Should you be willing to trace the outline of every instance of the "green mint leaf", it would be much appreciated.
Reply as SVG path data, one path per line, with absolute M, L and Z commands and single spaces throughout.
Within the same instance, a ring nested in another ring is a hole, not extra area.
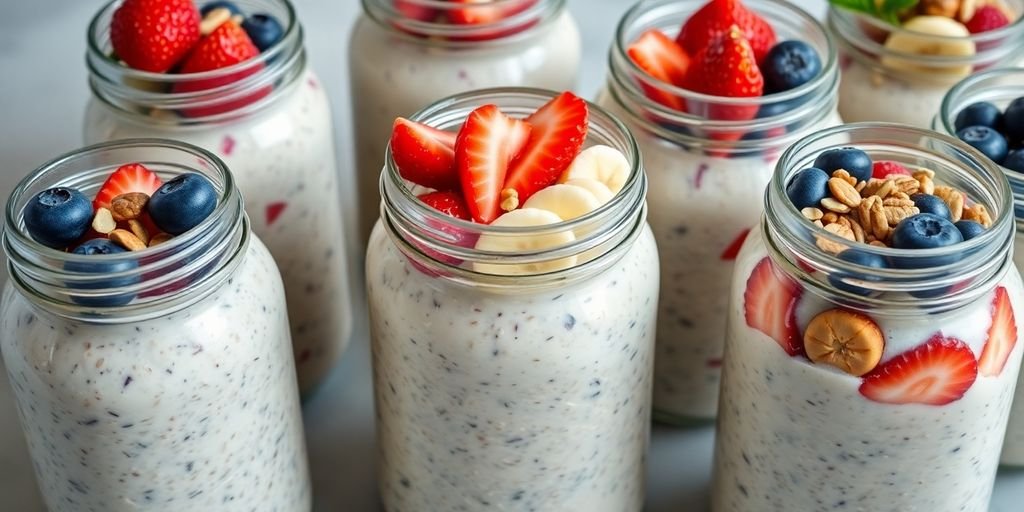
M 832 5 L 854 11 L 872 14 L 876 14 L 875 8 L 873 0 L 829 0 Z
M 918 2 L 918 0 L 884 0 L 881 9 L 884 13 L 891 14 L 896 16 L 910 8 L 915 6 Z

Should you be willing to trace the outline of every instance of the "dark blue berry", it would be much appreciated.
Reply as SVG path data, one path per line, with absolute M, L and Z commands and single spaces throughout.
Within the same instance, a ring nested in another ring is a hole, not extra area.
M 958 131 L 971 126 L 985 126 L 999 130 L 1001 128 L 1003 115 L 999 108 L 989 102 L 978 102 L 967 106 L 957 114 L 954 123 L 955 130 Z
M 200 10 L 201 15 L 205 17 L 209 12 L 217 8 L 225 8 L 229 10 L 232 15 L 242 14 L 240 8 L 232 2 L 228 1 L 213 1 L 202 6 Z
M 829 175 L 820 169 L 814 168 L 806 168 L 796 173 L 791 179 L 787 185 L 786 190 L 787 196 L 797 209 L 802 209 L 808 207 L 817 206 L 821 200 L 829 194 L 828 185 Z
M 137 267 L 136 260 L 119 259 L 115 261 L 99 257 L 94 260 L 85 262 L 70 261 L 65 264 L 65 271 L 80 274 L 113 274 L 131 271 Z M 105 238 L 98 238 L 89 240 L 75 248 L 72 252 L 76 254 L 92 256 L 100 256 L 127 253 L 127 250 Z M 135 296 L 131 294 L 118 294 L 101 297 L 72 295 L 72 300 L 78 304 L 94 307 L 106 307 L 119 306 L 129 303 Z M 137 278 L 133 276 L 124 276 L 116 278 L 94 281 L 87 283 L 77 282 L 69 283 L 68 288 L 73 289 L 104 289 L 128 286 L 137 282 Z
M 1006 158 L 1008 151 L 1007 141 L 999 132 L 986 126 L 970 126 L 957 132 L 957 137 L 981 152 L 990 159 L 997 163 L 1001 163 Z
M 980 223 L 969 220 L 960 220 L 954 224 L 962 235 L 964 241 L 966 241 L 974 238 L 985 232 L 987 230 Z
M 841 147 L 843 148 L 831 149 L 821 153 L 815 160 L 813 166 L 823 170 L 830 175 L 836 170 L 843 169 L 859 181 L 866 181 L 871 178 L 873 163 L 871 159 L 864 151 L 850 147 Z
M 283 38 L 284 32 L 283 28 L 279 22 L 272 16 L 265 14 L 255 14 L 246 18 L 242 23 L 242 27 L 256 46 L 261 52 L 266 50 L 271 47 Z
M 952 216 L 948 207 L 942 199 L 933 195 L 921 193 L 910 195 L 911 200 L 913 200 L 915 205 L 920 211 L 920 213 L 928 213 L 940 216 L 951 221 Z
M 148 211 L 155 224 L 162 230 L 173 235 L 179 235 L 198 225 L 209 216 L 215 208 L 218 200 L 217 193 L 211 183 L 202 175 L 194 173 L 186 173 L 164 183 L 152 196 L 147 204 Z
M 63 250 L 83 236 L 90 226 L 93 212 L 91 202 L 77 190 L 64 187 L 57 187 L 39 192 L 26 206 L 23 212 L 24 222 L 30 236 L 38 242 L 49 247 Z
M 761 69 L 763 73 L 766 93 L 775 93 L 793 89 L 812 80 L 820 73 L 822 68 L 819 56 L 811 46 L 804 42 L 796 40 L 788 40 L 779 43 L 772 47 L 762 62 Z
M 863 281 L 878 281 L 882 279 L 874 275 L 858 273 L 850 273 L 842 272 L 829 275 L 829 282 L 836 288 L 861 295 L 868 295 L 873 291 L 868 289 L 845 282 L 844 279 L 855 279 Z M 839 259 L 853 264 L 871 268 L 883 269 L 887 267 L 885 259 L 881 256 L 875 254 L 854 249 L 847 249 L 837 255 Z
M 900 249 L 928 249 L 946 247 L 962 242 L 963 237 L 955 225 L 948 219 L 929 213 L 921 213 L 902 220 L 894 229 L 891 240 L 892 247 Z M 924 258 L 910 256 L 893 258 L 892 264 L 897 267 L 904 268 L 919 268 L 939 266 L 953 263 L 959 259 L 958 253 L 945 256 Z
M 1024 141 L 1024 97 L 1019 97 L 1012 101 L 1005 110 L 1003 119 L 1006 136 L 1013 144 L 1018 144 Z
M 1006 168 L 1020 173 L 1024 173 L 1024 149 L 1019 149 L 1008 153 L 1008 154 L 1001 164 Z

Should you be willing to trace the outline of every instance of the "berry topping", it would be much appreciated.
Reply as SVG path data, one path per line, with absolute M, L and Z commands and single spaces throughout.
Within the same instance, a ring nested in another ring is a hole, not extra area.
M 881 358 L 885 344 L 883 333 L 876 323 L 869 317 L 865 315 L 841 309 L 830 309 L 822 312 L 815 316 L 806 327 L 803 338 L 804 349 L 809 359 L 816 364 L 826 364 L 837 368 L 850 375 L 861 376 L 873 370 L 878 364 Z
M 1006 168 L 1020 173 L 1024 173 L 1024 149 L 1018 149 L 1008 153 L 1007 157 L 1003 160 L 1002 165 Z
M 56 187 L 38 193 L 26 206 L 23 212 L 23 220 L 30 236 L 39 243 L 55 249 L 64 249 L 87 233 L 93 217 L 93 210 L 87 198 L 77 190 L 64 187 Z
M 850 147 L 843 147 L 824 151 L 815 160 L 813 166 L 822 170 L 829 174 L 839 169 L 843 169 L 859 181 L 866 181 L 870 179 L 873 173 L 873 164 L 871 158 L 862 150 Z
M 65 270 L 76 273 L 85 274 L 112 274 L 130 271 L 138 267 L 136 260 L 126 259 L 115 261 L 98 258 L 85 262 L 66 262 Z M 125 248 L 105 238 L 95 238 L 87 241 L 75 248 L 72 252 L 79 255 L 98 256 L 121 254 L 127 252 Z M 101 297 L 81 295 L 71 295 L 72 300 L 79 304 L 91 307 L 114 307 L 128 304 L 135 297 L 131 294 L 119 294 Z M 128 286 L 138 281 L 136 276 L 127 276 L 118 278 L 86 283 L 78 282 L 70 283 L 69 287 L 73 289 L 102 289 Z
M 922 404 L 939 406 L 948 404 L 962 398 L 975 381 L 978 373 L 978 364 L 971 349 L 962 341 L 937 334 L 924 344 L 890 359 L 865 376 L 858 391 L 871 401 L 893 404 Z
M 1007 107 L 1004 112 L 1004 124 L 1007 138 L 1017 144 L 1024 142 L 1024 97 L 1019 97 L 1012 101 Z
M 148 203 L 148 212 L 156 225 L 162 230 L 173 235 L 179 235 L 198 225 L 210 215 L 217 205 L 218 195 L 212 184 L 202 175 L 195 173 L 187 173 L 176 176 L 154 192 Z
M 627 48 L 627 53 L 633 62 L 644 71 L 659 81 L 678 86 L 682 86 L 690 65 L 690 59 L 686 52 L 676 43 L 657 29 L 650 29 Z M 685 106 L 683 99 L 645 83 L 640 84 L 648 97 L 661 104 L 678 111 L 683 111 Z
M 873 162 L 872 171 L 872 178 L 884 179 L 891 175 L 900 175 L 911 176 L 912 173 L 900 163 L 893 161 L 882 160 Z
M 105 255 L 122 253 L 127 252 L 124 248 L 104 238 L 98 238 L 89 240 L 75 248 L 72 252 L 75 254 L 86 255 Z
M 735 260 L 747 237 L 749 235 L 750 229 L 749 228 L 741 231 L 725 249 L 724 249 L 720 255 L 720 260 L 727 261 L 731 261 Z
M 932 214 L 951 221 L 952 217 L 948 207 L 942 199 L 934 195 L 922 193 L 919 193 L 909 196 L 921 213 Z
M 511 118 L 502 113 L 496 105 L 484 105 L 471 112 L 456 138 L 455 158 L 463 192 L 473 219 L 478 222 L 489 223 L 498 217 L 501 211 L 499 207 L 500 197 L 511 160 L 523 149 L 530 137 L 531 125 L 524 121 Z
M 830 178 L 828 173 L 818 168 L 807 168 L 797 172 L 789 182 L 786 188 L 787 196 L 797 209 L 800 209 L 817 206 L 821 200 L 829 195 L 828 182 Z
M 537 0 L 509 0 L 502 2 L 482 2 L 478 0 L 450 0 L 455 3 L 471 5 L 463 8 L 451 9 L 447 13 L 452 23 L 464 25 L 475 25 L 495 23 L 529 9 Z M 473 5 L 471 4 L 497 4 L 495 5 Z
M 503 189 L 513 189 L 521 204 L 538 191 L 555 183 L 579 153 L 586 137 L 588 124 L 588 107 L 585 101 L 569 92 L 564 92 L 527 117 L 526 122 L 532 127 L 527 145 L 518 154 L 510 167 Z
M 394 123 L 390 144 L 393 158 L 402 177 L 419 185 L 438 190 L 449 190 L 458 189 L 459 179 L 455 164 L 455 151 L 456 134 L 438 129 L 402 118 L 397 118 Z
M 761 66 L 765 82 L 765 92 L 772 93 L 786 91 L 800 86 L 814 79 L 821 71 L 822 67 L 820 59 L 816 51 L 808 44 L 802 41 L 794 40 L 788 40 L 779 43 L 772 47 L 762 62 Z
M 267 14 L 260 13 L 249 16 L 242 22 L 241 27 L 249 37 L 254 45 L 262 52 L 267 50 L 282 39 L 284 34 L 284 30 L 279 21 L 275 18 Z
M 776 36 L 770 24 L 758 15 L 748 9 L 738 0 L 711 0 L 685 22 L 677 38 L 677 42 L 691 55 L 695 54 L 711 41 L 730 31 L 732 26 L 738 27 L 753 50 L 756 62 L 762 61 L 776 41 Z
M 966 24 L 967 28 L 971 34 L 976 34 L 1001 28 L 1009 24 L 1010 20 L 1006 16 L 1003 11 L 994 5 L 983 5 L 978 7 L 974 14 Z
M 992 309 L 992 322 L 988 331 L 988 337 L 978 361 L 978 371 L 983 376 L 994 377 L 1000 375 L 1016 344 L 1018 335 L 1013 308 L 1005 287 L 1000 286 L 996 288 Z
M 433 22 L 438 16 L 438 9 L 431 7 L 422 5 L 416 1 L 404 0 L 394 0 L 393 6 L 397 12 L 401 14 L 403 18 L 426 22 Z
M 946 218 L 930 213 L 921 213 L 904 219 L 896 226 L 892 235 L 892 246 L 901 249 L 929 249 L 949 246 L 963 241 L 962 235 L 952 222 Z
M 133 192 L 140 192 L 150 196 L 160 187 L 162 183 L 158 176 L 141 164 L 133 163 L 123 165 L 110 175 L 97 193 L 93 201 L 93 207 L 98 208 L 105 208 L 110 209 L 112 202 L 116 197 Z
M 197 73 L 229 67 L 249 60 L 259 55 L 259 51 L 244 30 L 232 20 L 227 20 L 199 42 L 181 66 L 181 73 Z M 173 92 L 190 92 L 207 90 L 231 84 L 258 72 L 262 67 L 262 63 L 215 78 L 187 81 L 175 84 Z M 269 93 L 269 88 L 263 88 L 247 96 L 211 106 L 186 109 L 181 113 L 189 117 L 205 117 L 239 109 L 264 97 Z
M 764 81 L 749 43 L 735 26 L 714 38 L 696 53 L 690 70 L 683 85 L 688 89 L 705 94 L 729 97 L 755 97 L 763 95 Z M 712 119 L 731 120 L 748 120 L 756 117 L 758 106 L 731 106 L 711 104 L 707 117 Z
M 802 345 L 797 331 L 796 314 L 796 306 L 801 293 L 798 285 L 776 269 L 770 258 L 764 257 L 753 269 L 747 281 L 744 296 L 744 309 L 746 322 L 748 326 L 765 334 L 774 340 L 790 355 L 796 355 L 800 353 Z
M 958 131 L 971 126 L 986 126 L 997 130 L 1001 127 L 1003 119 L 1003 115 L 999 108 L 989 102 L 976 102 L 966 107 L 957 114 L 954 123 L 955 130 Z
M 209 2 L 201 7 L 200 12 L 201 16 L 205 16 L 215 9 L 222 8 L 226 9 L 233 15 L 242 14 L 241 9 L 234 3 L 230 1 L 225 1 L 219 0 L 217 1 Z
M 418 198 L 427 205 L 449 216 L 469 221 L 472 220 L 468 207 L 460 194 L 456 192 L 446 191 L 439 191 L 420 195 Z
M 186 56 L 200 37 L 200 14 L 191 0 L 125 0 L 113 14 L 110 27 L 110 37 L 114 52 L 130 67 L 140 70 L 161 73 L 168 71 Z
M 970 240 L 980 235 L 986 231 L 985 227 L 976 221 L 968 220 L 960 220 L 954 224 L 961 234 L 964 240 L 965 241 Z
M 829 275 L 829 282 L 835 287 L 842 290 L 861 295 L 869 295 L 873 290 L 847 282 L 850 280 L 869 281 L 880 281 L 879 277 L 875 275 L 856 273 L 838 272 Z M 887 268 L 886 260 L 882 256 L 869 252 L 853 249 L 847 249 L 837 254 L 837 258 L 844 261 L 867 268 L 882 269 Z
M 1006 138 L 995 129 L 985 126 L 971 126 L 958 131 L 956 135 L 960 139 L 981 152 L 987 157 L 996 163 L 1000 163 L 1006 158 L 1008 151 L 1008 146 Z

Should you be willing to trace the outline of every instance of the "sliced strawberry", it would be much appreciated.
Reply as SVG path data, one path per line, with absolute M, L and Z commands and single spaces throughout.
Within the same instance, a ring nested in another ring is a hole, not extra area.
M 979 358 L 979 373 L 984 376 L 991 377 L 997 376 L 1001 373 L 1015 346 L 1018 335 L 1013 308 L 1005 288 L 1001 286 L 996 289 L 993 305 L 992 322 L 989 329 L 986 343 Z
M 905 167 L 899 163 L 894 161 L 881 160 L 873 162 L 872 173 L 872 178 L 883 179 L 890 175 L 905 175 L 910 176 L 912 173 Z
M 131 68 L 158 73 L 165 73 L 185 57 L 200 38 L 200 13 L 191 0 L 124 0 L 113 14 L 110 25 L 110 38 L 113 49 L 117 56 Z
M 463 193 L 473 219 L 481 223 L 491 223 L 501 212 L 499 207 L 500 195 L 511 161 L 523 148 L 530 138 L 531 126 L 527 122 L 506 116 L 496 105 L 487 104 L 471 112 L 456 138 L 455 159 Z
M 978 364 L 971 349 L 962 341 L 936 334 L 926 342 L 881 364 L 864 377 L 859 389 L 861 394 L 872 401 L 894 404 L 908 404 L 912 403 L 942 406 L 960 399 L 975 381 L 978 373 Z
M 464 198 L 456 192 L 446 191 L 439 191 L 420 195 L 418 198 L 427 205 L 447 215 L 464 220 L 472 220 L 468 207 L 465 202 Z
M 265 208 L 265 223 L 267 227 L 272 226 L 277 220 L 287 207 L 288 203 L 284 201 L 275 201 L 267 204 Z
M 776 36 L 772 27 L 767 21 L 745 7 L 740 0 L 711 0 L 694 14 L 684 23 L 675 41 L 693 56 L 711 41 L 723 35 L 734 25 L 740 29 L 745 39 L 749 41 L 758 63 L 765 56 L 776 42 Z
M 727 97 L 757 97 L 762 95 L 764 88 L 764 79 L 758 67 L 749 43 L 737 28 L 733 28 L 717 37 L 697 53 L 684 83 L 685 88 L 708 95 Z M 759 108 L 755 105 L 723 105 L 719 103 L 712 103 L 703 108 L 688 104 L 689 112 L 715 120 L 749 120 L 755 117 Z M 719 140 L 737 140 L 744 134 L 738 131 L 734 137 L 730 134 L 717 133 Z
M 467 206 L 462 196 L 456 192 L 448 191 L 440 191 L 419 195 L 419 199 L 429 206 L 449 216 L 468 221 L 472 220 Z M 460 229 L 453 225 L 431 219 L 429 223 L 432 227 L 447 234 L 446 238 L 449 242 L 453 241 L 457 245 L 464 247 L 473 247 L 477 240 L 476 234 Z M 414 240 L 413 243 L 424 253 L 434 260 L 453 266 L 461 264 L 462 260 L 440 252 Z M 410 259 L 410 263 L 416 268 L 427 275 L 436 276 L 441 275 L 415 259 Z
M 764 257 L 753 269 L 747 281 L 744 297 L 744 310 L 747 325 L 771 337 L 791 356 L 799 354 L 802 350 L 802 343 L 797 329 L 796 309 L 801 293 L 799 285 L 789 278 L 781 274 L 768 257 Z
M 422 5 L 419 1 L 403 0 L 394 0 L 394 9 L 405 18 L 412 20 L 426 22 L 431 22 L 435 20 L 438 15 L 438 9 Z
M 141 192 L 151 196 L 162 184 L 160 178 L 141 164 L 133 163 L 123 165 L 108 177 L 97 193 L 93 202 L 94 208 L 104 207 L 109 209 L 111 201 L 116 197 L 123 194 L 133 192 Z
M 690 58 L 682 48 L 672 40 L 657 29 L 649 29 L 627 48 L 627 54 L 634 63 L 647 73 L 659 81 L 676 86 L 682 86 L 690 65 Z M 674 110 L 683 111 L 685 106 L 683 99 L 645 83 L 640 83 L 646 95 L 653 100 Z
M 586 137 L 588 126 L 588 107 L 586 102 L 570 92 L 564 92 L 540 108 L 525 120 L 533 127 L 528 144 L 516 158 L 509 170 L 508 177 L 504 184 L 504 189 L 514 189 L 518 195 L 520 205 L 534 193 L 555 183 L 579 153 Z
M 723 251 L 720 255 L 720 259 L 726 261 L 731 261 L 735 260 L 743 244 L 750 232 L 750 227 L 741 231 L 729 245 Z
M 455 164 L 455 152 L 456 134 L 411 121 L 400 117 L 395 120 L 390 143 L 393 157 L 401 176 L 405 179 L 422 186 L 438 190 L 456 190 L 459 185 L 459 179 Z
M 259 55 L 259 50 L 241 27 L 231 19 L 223 23 L 210 34 L 202 38 L 185 60 L 180 69 L 181 73 L 199 73 L 229 67 L 249 60 Z M 213 78 L 185 81 L 175 84 L 173 91 L 178 93 L 208 90 L 234 83 L 258 72 L 264 68 L 262 64 L 246 66 L 244 69 Z M 227 99 L 223 102 L 208 106 L 183 109 L 182 113 L 189 117 L 202 117 L 219 114 L 236 110 L 255 102 L 268 95 L 272 89 L 268 86 L 240 98 Z
M 1001 28 L 1009 24 L 1010 20 L 998 6 L 989 4 L 978 7 L 971 19 L 965 25 L 968 30 L 971 34 L 976 34 Z
M 523 12 L 535 5 L 538 0 L 507 0 L 503 2 L 498 2 L 486 0 L 452 0 L 456 3 L 463 4 L 482 4 L 469 7 L 450 9 L 447 16 L 451 22 L 458 25 L 492 25 Z M 537 24 L 538 19 L 530 19 L 512 26 L 504 26 L 476 31 L 471 35 L 454 36 L 453 39 L 463 41 L 482 41 L 498 39 L 515 35 Z

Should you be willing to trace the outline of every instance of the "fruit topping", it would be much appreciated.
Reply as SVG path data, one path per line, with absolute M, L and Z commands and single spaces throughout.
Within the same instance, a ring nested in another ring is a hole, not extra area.
M 695 54 L 691 72 L 687 74 L 683 85 L 688 89 L 704 94 L 728 97 L 754 97 L 761 96 L 764 90 L 764 81 L 750 44 L 736 26 L 718 35 Z M 706 114 L 707 118 L 723 120 L 748 120 L 755 117 L 759 108 L 755 105 L 725 105 L 711 104 Z
M 690 64 L 690 58 L 685 51 L 675 42 L 663 33 L 656 29 L 651 29 L 643 34 L 627 48 L 627 54 L 634 63 L 652 77 L 662 82 L 676 86 L 683 86 Z M 659 88 L 645 83 L 640 84 L 648 97 L 667 107 L 680 111 L 685 111 L 684 99 L 663 91 Z
M 806 168 L 797 172 L 789 182 L 786 188 L 787 196 L 796 208 L 801 209 L 817 206 L 823 198 L 828 197 L 829 193 L 828 183 L 829 179 L 829 174 L 819 168 Z
M 942 199 L 934 195 L 922 193 L 917 193 L 910 196 L 910 198 L 921 213 L 926 214 L 933 214 L 948 220 L 951 220 L 951 214 L 947 205 Z
M 878 179 L 884 179 L 891 175 L 900 175 L 911 176 L 912 174 L 908 169 L 901 164 L 894 161 L 880 160 L 874 162 L 872 166 L 872 177 Z
M 397 118 L 394 123 L 390 143 L 393 158 L 400 174 L 403 178 L 419 185 L 438 190 L 453 190 L 459 188 L 459 177 L 455 164 L 455 152 L 456 134 L 438 129 L 402 118 Z
M 512 118 L 502 113 L 496 105 L 484 105 L 471 112 L 458 134 L 455 149 L 455 159 L 463 193 L 474 221 L 491 224 L 501 212 L 499 205 L 509 167 L 513 158 L 523 150 L 530 138 L 532 127 L 525 121 Z
M 228 1 L 223 1 L 219 0 L 217 1 L 210 2 L 200 7 L 200 14 L 205 17 L 208 14 L 213 10 L 222 8 L 227 10 L 233 15 L 242 14 L 241 10 L 235 3 Z
M 1013 171 L 1020 173 L 1024 173 L 1024 149 L 1020 149 L 1009 152 L 1007 156 L 1002 163 L 1002 166 Z
M 622 189 L 629 177 L 631 171 L 630 164 L 624 155 L 616 149 L 605 145 L 594 145 L 580 152 L 558 180 L 561 184 L 583 180 L 594 181 L 603 186 L 613 195 L 618 193 Z M 593 189 L 592 185 L 584 184 L 583 188 Z M 604 192 L 595 194 L 600 199 Z M 600 203 L 607 202 L 607 198 Z
M 954 127 L 956 131 L 972 126 L 984 126 L 998 130 L 1001 126 L 1003 121 L 1003 114 L 997 106 L 989 102 L 977 102 L 967 106 L 958 113 L 954 122 Z
M 828 275 L 829 283 L 838 289 L 861 295 L 869 295 L 874 291 L 850 282 L 852 281 L 868 282 L 881 280 L 878 276 L 866 273 L 835 272 Z M 851 248 L 844 250 L 836 255 L 840 260 L 871 269 L 883 269 L 888 267 L 886 260 L 882 256 L 869 252 Z
M 989 328 L 987 339 L 978 361 L 978 371 L 983 376 L 994 377 L 1000 375 L 1016 344 L 1018 335 L 1013 308 L 1005 287 L 1000 286 L 996 288 L 992 309 L 992 322 Z
M 212 213 L 218 203 L 218 195 L 212 184 L 202 175 L 195 173 L 186 173 L 177 176 L 164 184 L 154 192 L 148 203 L 147 210 L 154 223 L 163 231 L 173 235 L 179 235 L 198 225 Z
M 80 191 L 65 187 L 56 187 L 38 193 L 32 198 L 23 211 L 24 224 L 30 236 L 39 243 L 55 249 L 64 249 L 84 235 L 90 227 L 93 216 L 92 209 L 88 200 Z
M 601 204 L 593 194 L 584 188 L 567 184 L 556 184 L 540 190 L 524 203 L 523 208 L 535 208 L 549 211 L 556 214 L 563 220 L 569 220 L 579 217 L 597 209 Z
M 862 150 L 850 147 L 843 147 L 824 151 L 814 160 L 813 167 L 820 169 L 830 174 L 839 169 L 845 170 L 858 181 L 868 181 L 873 175 L 873 164 L 871 158 Z
M 121 166 L 112 174 L 108 178 L 97 193 L 93 201 L 93 207 L 98 208 L 102 207 L 109 209 L 114 198 L 126 194 L 134 192 L 140 192 L 147 195 L 151 195 L 160 187 L 162 183 L 157 175 L 140 164 L 133 163 Z
M 902 220 L 893 231 L 891 242 L 893 247 L 901 249 L 928 249 L 944 247 L 956 244 L 963 241 L 962 235 L 949 219 L 930 213 L 919 213 Z
M 994 129 L 986 126 L 971 126 L 960 130 L 956 133 L 957 137 L 982 153 L 987 157 L 996 163 L 1000 163 L 1004 160 L 1008 153 L 1008 145 L 1004 136 Z
M 816 364 L 826 364 L 837 368 L 848 374 L 855 376 L 862 376 L 875 368 L 881 359 L 885 343 L 884 335 L 878 325 L 869 317 L 865 315 L 841 309 L 831 309 L 822 312 L 815 316 L 806 327 L 803 337 L 803 345 L 808 358 Z
M 720 260 L 725 261 L 731 261 L 735 260 L 745 241 L 750 232 L 749 228 L 741 231 L 733 240 L 722 252 L 720 255 Z
M 132 68 L 159 73 L 167 72 L 186 56 L 200 37 L 200 14 L 191 0 L 125 0 L 114 13 L 111 20 L 110 33 L 111 44 L 116 55 Z
M 284 30 L 279 21 L 275 18 L 266 14 L 258 13 L 248 17 L 242 22 L 241 27 L 249 37 L 252 42 L 260 52 L 266 51 L 283 38 Z
M 463 198 L 459 193 L 450 191 L 437 191 L 419 195 L 418 198 L 427 205 L 449 216 L 468 221 L 472 219 L 467 206 Z
M 574 241 L 575 236 L 572 230 L 562 230 L 539 235 L 532 234 L 512 235 L 486 233 L 481 235 L 475 244 L 476 250 L 520 254 L 540 251 L 565 245 Z M 575 255 L 552 260 L 529 263 L 521 263 L 511 264 L 474 262 L 474 270 L 481 273 L 501 275 L 519 275 L 540 274 L 562 270 L 575 266 L 578 259 Z M 536 208 L 521 208 L 503 214 L 490 225 L 506 227 L 534 227 L 562 222 L 563 219 L 553 212 Z
M 923 344 L 896 356 L 880 365 L 864 377 L 859 389 L 861 394 L 872 401 L 893 404 L 920 404 L 940 406 L 959 400 L 973 384 L 978 374 L 978 364 L 971 349 L 962 341 L 937 334 Z
M 960 220 L 954 224 L 960 232 L 964 240 L 965 241 L 970 240 L 980 235 L 986 231 L 986 228 L 978 222 L 970 220 Z
M 902 25 L 905 30 L 895 31 L 889 34 L 884 45 L 887 49 L 906 55 L 961 57 L 965 58 L 972 56 L 976 53 L 975 43 L 967 37 L 971 34 L 964 25 L 954 19 L 942 16 L 925 15 L 913 17 Z M 915 72 L 927 75 L 945 74 L 955 77 L 967 76 L 973 70 L 973 65 L 969 62 L 959 65 L 930 65 L 906 56 L 894 55 L 885 55 L 880 59 L 883 66 L 908 72 Z
M 966 27 L 972 35 L 998 29 L 1008 25 L 1010 21 L 1004 12 L 994 5 L 983 5 L 976 10 L 974 14 L 966 24 Z
M 1007 138 L 1017 144 L 1024 142 L 1024 97 L 1018 97 L 1011 102 L 1004 111 L 1004 123 Z
M 708 42 L 720 37 L 734 26 L 738 27 L 744 39 L 748 40 L 757 62 L 765 57 L 776 41 L 775 33 L 770 24 L 758 15 L 748 9 L 738 0 L 711 0 L 688 19 L 684 24 L 675 41 L 692 56 L 700 51 Z
M 797 40 L 787 40 L 779 43 L 772 47 L 762 62 L 761 67 L 764 77 L 766 93 L 772 93 L 781 92 L 796 88 L 814 79 L 822 71 L 822 64 L 816 51 L 807 43 Z
M 114 261 L 104 258 L 99 258 L 83 262 L 73 261 L 65 262 L 65 270 L 81 274 L 112 274 L 132 271 L 138 266 L 136 261 L 131 259 L 125 259 Z M 97 238 L 88 240 L 72 250 L 74 254 L 90 256 L 100 256 L 122 254 L 128 250 L 106 238 Z M 83 295 L 72 295 L 72 300 L 79 304 L 91 307 L 114 307 L 128 304 L 135 297 L 131 294 L 119 294 L 110 296 L 99 297 Z M 99 281 L 85 283 L 79 282 L 69 283 L 69 287 L 73 289 L 92 289 L 111 288 L 128 286 L 138 281 L 133 275 Z
M 798 284 L 777 270 L 769 258 L 765 256 L 753 269 L 747 281 L 744 296 L 744 307 L 745 319 L 748 326 L 761 332 L 775 340 L 789 356 L 801 353 L 802 344 L 797 331 L 796 314 L 796 307 L 801 294 Z

